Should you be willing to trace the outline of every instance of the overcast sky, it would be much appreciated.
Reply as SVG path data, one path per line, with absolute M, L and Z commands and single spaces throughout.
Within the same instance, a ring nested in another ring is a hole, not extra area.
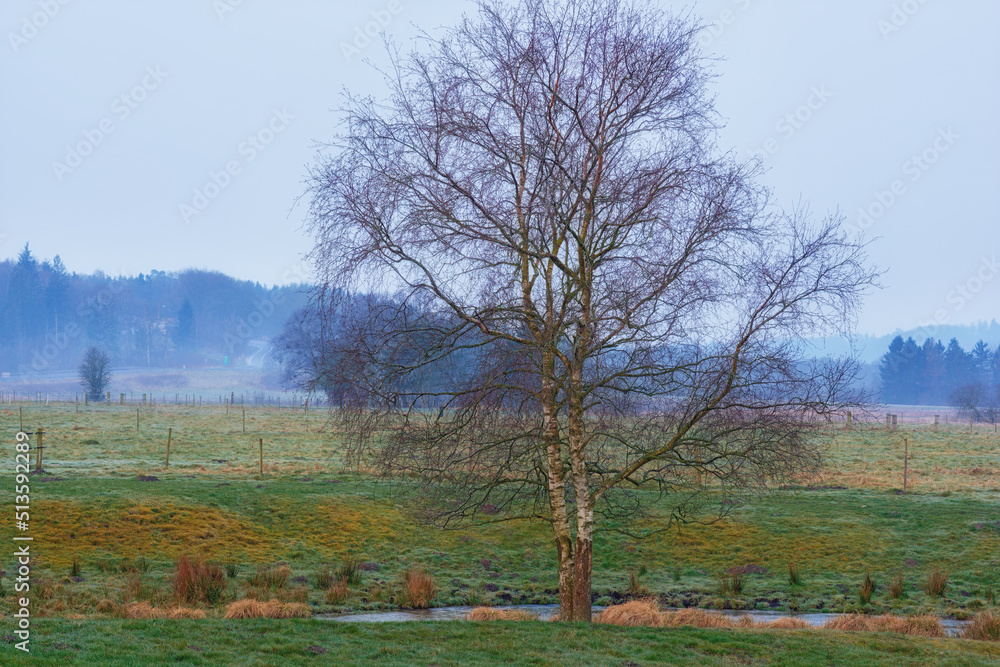
M 309 279 L 302 258 L 312 242 L 302 229 L 304 203 L 295 204 L 317 143 L 331 137 L 342 88 L 378 93 L 379 82 L 362 58 L 381 59 L 382 43 L 363 34 L 381 27 L 405 44 L 419 27 L 430 30 L 453 22 L 472 5 L 458 0 L 5 0 L 0 6 L 0 82 L 6 102 L 0 106 L 0 257 L 13 257 L 27 241 L 38 258 L 60 255 L 70 271 L 135 274 L 156 269 L 208 268 L 269 284 Z M 996 199 L 1000 184 L 1000 5 L 996 0 L 856 0 L 825 1 L 703 0 L 687 3 L 663 1 L 665 7 L 694 10 L 709 25 L 701 40 L 706 53 L 717 57 L 717 107 L 727 122 L 720 142 L 745 156 L 766 155 L 767 183 L 783 206 L 806 200 L 818 216 L 840 209 L 849 227 L 872 237 L 871 260 L 886 269 L 884 289 L 871 295 L 859 317 L 859 332 L 879 334 L 935 322 L 960 324 L 997 318 L 1000 302 L 1000 217 Z

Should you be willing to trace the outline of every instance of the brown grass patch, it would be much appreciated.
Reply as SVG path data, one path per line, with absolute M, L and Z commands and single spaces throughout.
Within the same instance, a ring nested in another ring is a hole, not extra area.
M 117 610 L 116 616 L 127 619 L 162 619 L 167 617 L 167 613 L 165 610 L 153 607 L 147 602 L 136 602 L 121 606 Z
M 419 609 L 428 608 L 437 591 L 437 587 L 431 575 L 421 568 L 409 568 L 402 576 L 401 606 Z
M 259 567 L 254 574 L 250 575 L 247 580 L 248 585 L 255 588 L 259 588 L 267 590 L 279 590 L 285 588 L 293 571 L 285 564 L 278 564 L 264 567 Z
M 285 603 L 275 600 L 265 602 L 249 599 L 244 599 L 229 604 L 225 609 L 224 619 L 261 618 L 279 619 L 290 618 L 308 618 L 313 615 L 308 605 L 300 603 Z
M 205 610 L 178 606 L 171 608 L 168 612 L 167 617 L 171 619 L 202 619 L 206 618 L 207 614 Z
M 929 637 L 944 637 L 945 633 L 937 617 L 930 615 L 901 617 L 892 615 L 866 616 L 858 614 L 847 614 L 827 622 L 823 627 L 827 629 L 844 631 L 889 632 L 914 636 Z
M 948 580 L 948 574 L 938 568 L 934 568 L 928 576 L 925 587 L 928 594 L 934 597 L 941 597 L 946 589 Z
M 715 614 L 699 609 L 692 608 L 666 612 L 661 615 L 661 624 L 665 627 L 678 627 L 687 626 L 701 628 L 734 628 L 738 623 L 731 618 L 720 614 Z
M 341 579 L 333 583 L 327 587 L 324 596 L 325 601 L 330 604 L 340 604 L 349 598 L 350 592 L 346 580 Z
M 211 605 L 221 601 L 226 589 L 224 572 L 221 567 L 206 562 L 198 558 L 191 558 L 185 555 L 179 559 L 173 581 L 174 595 L 180 601 L 191 604 L 204 603 Z
M 635 626 L 658 627 L 662 625 L 659 606 L 651 600 L 633 600 L 622 604 L 610 606 L 600 613 L 594 622 L 619 626 Z
M 971 619 L 970 623 L 963 632 L 962 637 L 966 639 L 988 641 L 1000 641 L 1000 615 L 987 611 L 979 613 Z
M 515 609 L 501 609 L 486 607 L 476 607 L 467 616 L 467 620 L 472 621 L 535 621 L 539 620 L 539 615 L 528 611 Z
M 760 624 L 759 627 L 770 629 L 785 629 L 789 630 L 810 629 L 814 627 L 809 623 L 799 618 L 789 617 L 782 617 L 771 621 Z

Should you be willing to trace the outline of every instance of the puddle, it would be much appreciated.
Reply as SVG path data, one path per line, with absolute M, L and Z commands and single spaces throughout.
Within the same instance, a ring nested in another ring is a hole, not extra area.
M 466 616 L 474 607 L 468 606 L 455 606 L 416 610 L 405 610 L 343 614 L 321 614 L 313 618 L 342 622 L 395 622 L 418 621 L 445 621 L 464 620 Z M 707 612 L 735 618 L 748 615 L 757 622 L 765 622 L 784 617 L 799 618 L 816 627 L 822 626 L 827 622 L 842 615 L 838 613 L 799 613 L 772 611 L 744 610 L 702 610 Z M 508 605 L 497 608 L 523 610 L 537 614 L 543 620 L 547 620 L 558 614 L 560 605 Z M 956 637 L 968 622 L 947 619 L 941 619 L 941 624 L 947 636 Z M 595 614 L 605 607 L 595 605 L 592 609 Z M 667 611 L 675 611 L 678 609 L 663 609 Z

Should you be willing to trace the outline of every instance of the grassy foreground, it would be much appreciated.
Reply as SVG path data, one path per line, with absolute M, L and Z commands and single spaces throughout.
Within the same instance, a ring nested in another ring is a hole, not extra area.
M 415 665 L 553 665 L 635 667 L 649 665 L 765 665 L 807 667 L 813 665 L 892 666 L 928 665 L 971 666 L 1000 664 L 1000 645 L 979 642 L 822 631 L 786 631 L 625 628 L 540 622 L 340 624 L 315 620 L 288 621 L 223 621 L 215 619 L 196 621 L 73 621 L 51 619 L 37 624 L 32 656 L 4 647 L 0 662 L 6 665 L 299 665 L 376 665 L 407 667 Z

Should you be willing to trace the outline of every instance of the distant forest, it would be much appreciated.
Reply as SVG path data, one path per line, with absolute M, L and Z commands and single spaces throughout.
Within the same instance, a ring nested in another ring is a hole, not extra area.
M 307 307 L 310 286 L 303 284 L 275 287 L 235 279 L 218 272 L 192 269 L 172 274 L 157 270 L 135 276 L 109 276 L 99 271 L 92 274 L 69 273 L 58 255 L 50 260 L 35 258 L 27 244 L 15 260 L 0 260 L 0 371 L 10 373 L 76 370 L 87 346 L 96 345 L 110 355 L 116 367 L 198 368 L 240 364 L 242 358 L 260 349 L 250 342 L 275 340 L 275 357 L 285 362 L 285 376 L 292 385 L 299 384 L 309 367 L 326 366 L 332 361 L 314 349 L 324 337 Z M 912 337 L 895 336 L 868 382 L 886 404 L 955 405 L 963 388 L 978 386 L 1000 395 L 1000 350 L 980 340 L 966 351 L 955 337 L 946 345 L 932 336 L 919 343 Z M 964 332 L 983 330 L 968 326 Z
M 0 372 L 24 373 L 76 369 L 85 349 L 93 343 L 109 354 L 118 367 L 141 367 L 220 366 L 233 364 L 243 355 L 256 350 L 249 342 L 278 336 L 290 315 L 307 303 L 307 285 L 267 287 L 255 282 L 237 280 L 220 273 L 194 269 L 172 274 L 156 270 L 136 276 L 109 276 L 99 271 L 92 274 L 69 273 L 58 255 L 50 260 L 38 260 L 26 245 L 15 260 L 0 261 Z
M 955 405 L 962 399 L 958 392 L 963 388 L 975 386 L 986 388 L 1000 386 L 1000 345 L 991 350 L 988 344 L 981 340 L 966 352 L 954 337 L 946 346 L 939 340 L 928 338 L 920 345 L 911 337 L 904 340 L 901 335 L 893 339 L 881 360 L 879 370 L 882 401 L 892 404 L 925 405 Z

